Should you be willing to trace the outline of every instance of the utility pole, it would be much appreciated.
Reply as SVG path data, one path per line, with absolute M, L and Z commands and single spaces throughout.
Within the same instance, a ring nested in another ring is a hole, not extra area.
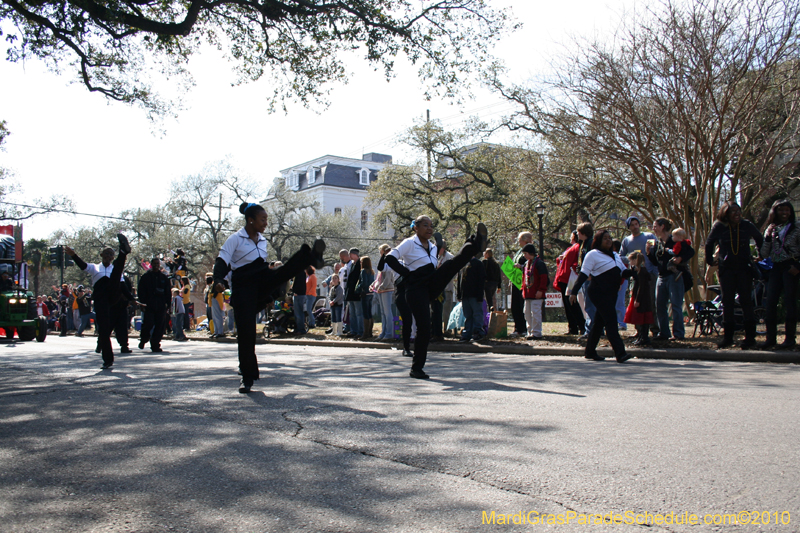
M 430 109 L 426 110 L 427 115 L 426 122 L 426 132 L 427 144 L 426 148 L 427 154 L 427 177 L 428 181 L 432 181 L 431 155 L 430 146 L 431 139 L 430 138 Z

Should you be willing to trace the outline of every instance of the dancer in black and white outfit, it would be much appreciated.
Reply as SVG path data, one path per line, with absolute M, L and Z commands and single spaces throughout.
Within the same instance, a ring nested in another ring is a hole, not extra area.
M 424 215 L 417 218 L 413 223 L 414 236 L 406 239 L 390 252 L 382 257 L 378 267 L 381 272 L 386 264 L 402 276 L 405 287 L 405 298 L 417 325 L 412 364 L 409 376 L 419 379 L 430 378 L 423 370 L 427 357 L 427 350 L 430 339 L 431 328 L 430 305 L 431 301 L 439 296 L 450 281 L 471 259 L 486 249 L 487 243 L 487 231 L 483 223 L 479 223 L 475 235 L 471 236 L 453 259 L 446 261 L 437 269 L 437 246 L 431 239 L 441 242 L 441 235 L 434 233 L 431 219 Z
M 592 242 L 592 248 L 585 256 L 577 279 L 571 291 L 570 301 L 573 305 L 581 287 L 591 275 L 591 283 L 588 290 L 588 295 L 596 308 L 595 314 L 585 350 L 585 358 L 598 361 L 605 359 L 597 353 L 596 348 L 604 329 L 613 349 L 618 362 L 622 363 L 633 357 L 626 353 L 624 344 L 619 334 L 616 311 L 617 296 L 623 277 L 631 277 L 632 273 L 626 266 L 618 254 L 613 251 L 613 239 L 608 231 L 601 230 L 596 233 Z
M 240 371 L 242 375 L 239 393 L 249 393 L 254 381 L 259 379 L 259 371 L 255 350 L 257 314 L 270 303 L 273 291 L 310 265 L 318 269 L 324 267 L 323 256 L 326 244 L 318 238 L 310 248 L 306 243 L 283 265 L 271 270 L 267 261 L 267 243 L 262 234 L 267 225 L 267 213 L 261 205 L 253 203 L 242 203 L 239 210 L 245 217 L 245 226 L 226 240 L 220 251 L 213 270 L 216 292 L 224 291 L 223 280 L 231 269 L 231 305 L 237 310 L 234 317 L 238 334 L 237 339 Z
M 112 308 L 122 297 L 120 284 L 127 256 L 132 251 L 127 238 L 122 234 L 118 234 L 119 252 L 116 258 L 112 248 L 104 248 L 101 253 L 102 262 L 97 264 L 88 264 L 84 261 L 67 245 L 64 249 L 67 255 L 71 256 L 77 266 L 90 275 L 92 279 L 96 326 L 98 337 L 98 345 L 102 354 L 104 370 L 110 369 L 114 362 L 114 357 L 110 338 L 113 326 L 112 319 Z

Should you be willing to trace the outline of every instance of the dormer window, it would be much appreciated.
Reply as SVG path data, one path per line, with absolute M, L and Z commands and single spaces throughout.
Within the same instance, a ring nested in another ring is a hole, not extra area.
M 360 170 L 359 175 L 360 176 L 359 183 L 362 185 L 369 185 L 370 181 L 369 182 L 370 171 L 364 168 Z
M 311 185 L 315 183 L 319 174 L 320 170 L 319 168 L 311 167 L 309 167 L 307 171 L 307 180 L 309 185 Z
M 287 188 L 292 189 L 297 189 L 299 186 L 299 175 L 297 171 L 292 171 L 289 175 L 287 179 Z

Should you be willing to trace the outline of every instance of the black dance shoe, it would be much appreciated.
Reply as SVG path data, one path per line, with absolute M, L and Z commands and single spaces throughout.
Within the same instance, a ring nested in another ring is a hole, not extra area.
M 410 377 L 417 379 L 429 379 L 429 375 L 427 374 L 422 370 L 414 370 L 412 369 L 409 374 Z
M 413 353 L 410 350 L 404 349 L 402 353 L 403 356 L 406 357 L 413 357 Z
M 632 358 L 634 356 L 631 354 L 626 352 L 620 355 L 616 356 L 616 359 L 618 363 L 623 363 Z
M 250 393 L 253 382 L 252 380 L 246 380 L 243 378 L 240 383 L 239 387 L 238 392 L 243 394 Z
M 481 222 L 478 222 L 476 230 L 476 237 L 475 244 L 479 252 L 485 251 L 488 245 L 488 231 L 485 225 Z
M 323 256 L 326 248 L 324 240 L 320 239 L 316 239 L 313 244 L 311 249 L 312 259 L 311 265 L 316 269 L 322 269 L 325 265 Z
M 126 236 L 121 233 L 120 232 L 117 236 L 119 243 L 119 252 L 123 254 L 127 255 L 131 253 L 131 248 L 128 240 Z

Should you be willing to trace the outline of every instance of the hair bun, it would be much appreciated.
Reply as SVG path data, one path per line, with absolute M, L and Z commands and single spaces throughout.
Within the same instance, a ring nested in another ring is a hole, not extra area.
M 239 210 L 240 214 L 242 214 L 244 215 L 247 208 L 249 204 L 248 202 L 244 202 L 240 204 Z

